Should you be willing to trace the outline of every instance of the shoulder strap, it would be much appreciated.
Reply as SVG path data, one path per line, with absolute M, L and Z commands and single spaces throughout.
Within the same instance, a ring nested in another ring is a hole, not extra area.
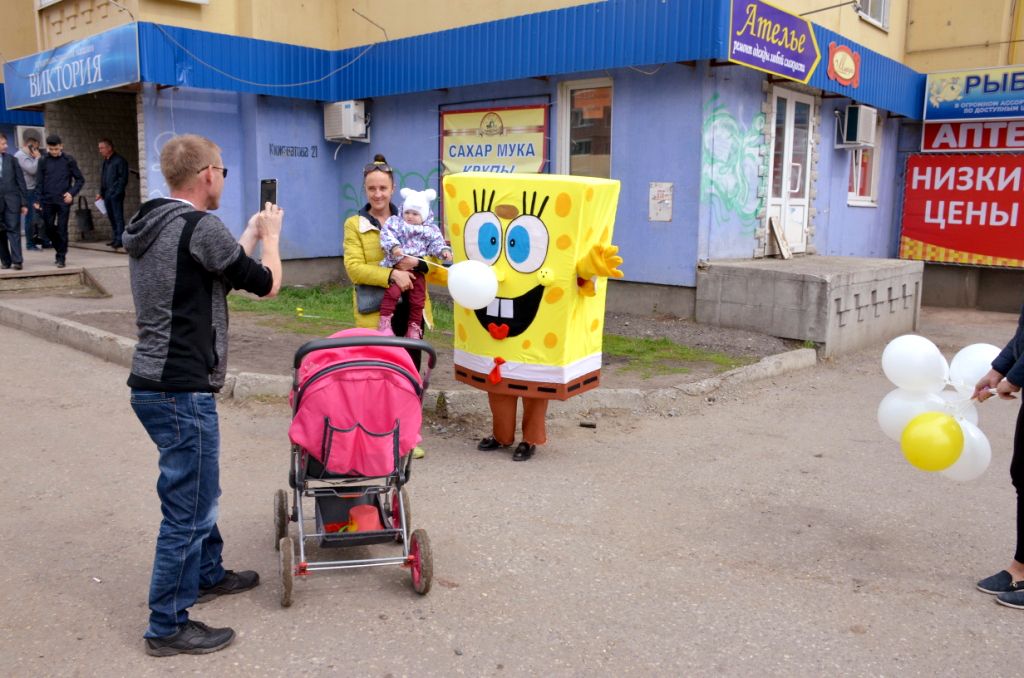
M 182 235 L 179 243 L 180 251 L 185 254 L 189 253 L 192 236 L 196 227 L 203 217 L 207 216 L 207 212 L 194 210 L 181 215 L 185 222 L 185 225 L 182 230 Z

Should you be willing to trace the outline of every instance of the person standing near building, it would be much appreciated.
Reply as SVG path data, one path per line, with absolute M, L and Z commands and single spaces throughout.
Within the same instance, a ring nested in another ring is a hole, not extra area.
M 42 212 L 47 237 L 52 242 L 55 252 L 55 263 L 58 268 L 65 268 L 68 245 L 68 225 L 70 206 L 84 184 L 84 178 L 75 159 L 71 155 L 64 152 L 61 138 L 54 133 L 46 137 L 47 155 L 39 161 L 37 175 L 37 201 L 34 206 Z
M 26 243 L 25 247 L 29 250 L 36 250 L 40 249 L 37 239 L 43 242 L 46 246 L 50 246 L 43 233 L 34 233 L 33 223 L 36 213 L 34 205 L 37 201 L 36 186 L 38 164 L 41 155 L 39 149 L 41 141 L 36 131 L 29 128 L 23 135 L 23 146 L 15 155 L 22 170 L 26 184 L 27 194 L 27 212 L 25 216 L 23 229 Z
M 205 654 L 226 647 L 235 638 L 232 628 L 212 628 L 189 618 L 188 609 L 195 603 L 248 590 L 260 584 L 258 572 L 224 570 L 221 557 L 223 542 L 217 526 L 219 485 L 219 422 L 214 394 L 224 386 L 228 355 L 228 313 L 226 295 L 232 289 L 245 290 L 262 297 L 274 297 L 280 288 L 282 269 L 278 246 L 284 211 L 269 203 L 251 218 L 237 242 L 221 220 L 208 212 L 218 209 L 227 176 L 219 146 L 198 135 L 180 135 L 169 140 L 160 153 L 161 170 L 172 195 L 143 203 L 123 233 L 139 335 L 127 384 L 131 389 L 131 406 L 159 452 L 157 491 L 163 516 L 157 538 L 149 595 L 150 621 L 144 636 L 148 655 Z M 257 244 L 262 242 L 262 264 L 251 257 Z
M 20 241 L 21 237 L 20 218 L 27 213 L 27 192 L 24 178 L 20 165 L 14 157 L 7 154 L 8 142 L 6 135 L 0 132 L 0 228 L 0 265 L 4 269 L 22 270 L 23 262 Z
M 122 237 L 124 229 L 124 202 L 129 172 L 127 162 L 124 157 L 115 152 L 112 142 L 106 138 L 102 138 L 98 143 L 98 150 L 103 159 L 101 170 L 101 180 L 100 193 L 96 196 L 96 200 L 103 199 L 107 215 L 112 227 L 112 239 L 106 245 L 115 248 L 123 248 Z

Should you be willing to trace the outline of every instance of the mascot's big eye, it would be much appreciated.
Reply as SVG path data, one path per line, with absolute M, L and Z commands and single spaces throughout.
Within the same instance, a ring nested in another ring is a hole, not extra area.
M 467 257 L 492 265 L 497 259 L 501 251 L 501 233 L 500 222 L 497 216 L 490 212 L 477 212 L 470 216 L 466 224 L 464 234 L 464 244 Z
M 506 234 L 506 256 L 512 268 L 521 273 L 530 273 L 539 269 L 546 259 L 549 237 L 548 232 L 543 222 L 535 216 L 529 215 L 523 215 L 510 223 Z

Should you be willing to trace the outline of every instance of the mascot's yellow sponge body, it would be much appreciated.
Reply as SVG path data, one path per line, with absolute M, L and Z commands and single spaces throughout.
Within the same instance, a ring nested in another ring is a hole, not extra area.
M 485 308 L 474 311 L 457 305 L 455 309 L 455 367 L 457 380 L 487 391 L 533 398 L 564 399 L 599 386 L 607 277 L 622 277 L 617 248 L 611 245 L 620 182 L 595 178 L 540 174 L 456 173 L 443 178 L 446 231 L 451 240 L 455 262 L 473 258 L 491 266 L 498 280 L 497 298 Z

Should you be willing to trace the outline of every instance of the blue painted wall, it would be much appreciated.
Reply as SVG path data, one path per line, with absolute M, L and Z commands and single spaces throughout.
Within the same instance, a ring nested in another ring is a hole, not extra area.
M 715 68 L 705 65 L 706 73 L 698 100 L 701 104 L 700 117 L 702 153 L 696 160 L 701 171 L 702 182 L 700 186 L 701 210 L 700 216 L 701 236 L 698 257 L 702 259 L 751 258 L 756 245 L 755 232 L 761 225 L 760 215 L 764 206 L 763 178 L 765 117 L 762 109 L 765 99 L 762 89 L 763 74 L 746 68 Z M 687 263 L 695 268 L 696 258 Z M 686 285 L 695 285 L 695 279 Z
M 878 257 L 896 257 L 893 233 L 898 231 L 899 225 L 893 221 L 893 206 L 897 198 L 897 136 L 899 125 L 896 119 L 888 119 L 884 122 L 879 149 L 881 165 L 875 206 L 848 205 L 849 151 L 833 149 L 835 117 L 833 111 L 844 108 L 850 101 L 843 99 L 829 99 L 822 102 L 818 173 L 814 243 L 818 253 L 824 255 Z
M 625 261 L 622 267 L 627 281 L 694 287 L 698 259 L 751 258 L 763 202 L 763 75 L 740 67 L 713 68 L 706 62 L 691 66 L 677 64 L 574 75 L 571 81 L 603 76 L 613 78 L 612 174 L 622 182 L 615 237 Z M 310 101 L 206 90 L 145 87 L 143 96 L 149 197 L 168 193 L 159 170 L 159 150 L 173 133 L 193 132 L 209 136 L 222 146 L 230 173 L 219 215 L 237 235 L 257 206 L 259 178 L 279 179 L 279 200 L 287 212 L 282 254 L 289 259 L 342 255 L 343 221 L 363 205 L 362 169 L 378 153 L 383 153 L 395 169 L 397 185 L 439 190 L 439 110 L 550 103 L 548 155 L 552 171 L 556 171 L 559 79 L 529 80 L 381 98 L 369 102 L 372 143 L 339 144 L 323 140 L 322 104 Z M 877 208 L 847 206 L 847 152 L 832 150 L 833 110 L 846 100 L 826 100 L 822 104 L 814 244 L 820 254 L 894 257 L 893 208 L 896 178 L 896 121 L 886 121 L 882 144 L 882 165 Z M 673 220 L 659 223 L 647 220 L 650 182 L 674 183 Z
M 224 164 L 230 170 L 218 214 L 233 233 L 239 236 L 248 219 L 258 208 L 260 178 L 277 178 L 279 183 L 279 201 L 287 216 L 282 236 L 282 257 L 290 259 L 340 255 L 342 235 L 341 165 L 334 158 L 335 144 L 324 141 L 322 107 L 316 102 L 207 90 L 165 88 L 158 91 L 154 86 L 146 85 L 143 94 L 147 163 L 148 198 L 168 195 L 169 191 L 160 171 L 159 154 L 163 146 L 174 134 L 193 133 L 209 137 L 221 147 Z

